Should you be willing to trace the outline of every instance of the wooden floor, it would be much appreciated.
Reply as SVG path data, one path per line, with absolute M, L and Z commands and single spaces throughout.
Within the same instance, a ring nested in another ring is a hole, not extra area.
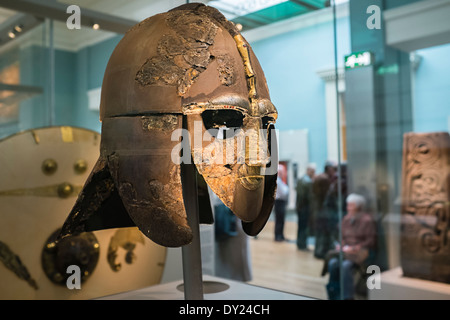
M 328 281 L 328 275 L 322 277 L 321 273 L 323 265 L 323 260 L 316 259 L 313 255 L 313 246 L 309 247 L 310 251 L 302 251 L 298 250 L 295 243 L 297 231 L 297 223 L 294 221 L 286 221 L 285 226 L 285 237 L 292 241 L 284 242 L 274 242 L 274 224 L 273 220 L 269 220 L 265 227 L 257 237 L 250 240 L 252 262 L 253 280 L 248 283 L 287 292 L 311 297 L 321 299 L 327 299 L 325 286 Z

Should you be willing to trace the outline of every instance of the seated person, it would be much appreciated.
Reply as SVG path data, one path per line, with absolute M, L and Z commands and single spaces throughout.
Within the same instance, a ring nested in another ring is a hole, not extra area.
M 365 200 L 363 196 L 352 193 L 346 198 L 347 206 L 347 213 L 343 218 L 341 227 L 342 237 L 342 244 L 343 259 L 342 263 L 343 281 L 343 299 L 353 299 L 354 292 L 353 275 L 353 269 L 355 265 L 361 265 L 365 264 L 373 252 L 376 240 L 376 226 L 374 221 L 370 214 L 364 212 Z M 328 270 L 330 274 L 329 282 L 327 285 L 327 290 L 330 300 L 339 298 L 340 288 L 339 283 L 340 279 L 339 274 L 339 254 L 333 254 L 328 261 Z M 335 253 L 341 249 L 337 244 Z

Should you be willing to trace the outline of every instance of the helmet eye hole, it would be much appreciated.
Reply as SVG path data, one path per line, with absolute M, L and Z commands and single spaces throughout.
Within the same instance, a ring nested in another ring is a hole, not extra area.
M 229 128 L 242 128 L 244 116 L 242 112 L 235 110 L 206 110 L 202 113 L 202 117 L 204 125 L 207 130 L 211 129 L 224 127 Z
M 262 125 L 263 129 L 268 129 L 270 125 L 275 123 L 275 119 L 273 117 L 269 116 L 264 116 L 262 119 Z
M 225 139 L 230 138 L 234 136 L 237 129 L 241 128 L 243 124 L 244 115 L 242 112 L 235 110 L 229 110 L 217 109 L 215 110 L 205 110 L 202 114 L 203 123 L 205 128 L 216 138 L 221 139 Z

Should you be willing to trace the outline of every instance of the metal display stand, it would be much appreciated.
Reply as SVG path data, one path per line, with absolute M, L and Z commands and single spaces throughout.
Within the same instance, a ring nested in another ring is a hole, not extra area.
M 191 244 L 182 247 L 183 282 L 176 281 L 99 298 L 103 300 L 177 300 L 182 299 L 181 292 L 184 292 L 184 300 L 205 300 L 204 293 L 206 294 L 206 299 L 239 300 L 312 300 L 312 298 L 297 295 L 247 284 L 242 282 L 205 275 L 205 281 L 203 281 L 201 254 L 199 218 L 199 206 L 196 169 L 194 164 L 181 164 L 181 174 L 183 189 L 183 193 L 188 223 L 192 230 L 193 234 L 193 240 Z
M 192 243 L 182 247 L 182 259 L 185 300 L 203 300 L 203 282 L 202 271 L 201 250 L 199 224 L 199 210 L 197 184 L 196 171 L 195 166 L 191 160 L 190 164 L 181 164 L 183 195 L 188 223 L 192 230 L 193 238 Z

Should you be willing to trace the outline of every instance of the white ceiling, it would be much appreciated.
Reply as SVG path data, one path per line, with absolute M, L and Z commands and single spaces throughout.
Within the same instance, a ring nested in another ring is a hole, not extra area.
M 41 0 L 45 2 L 52 1 L 68 5 L 78 5 L 81 9 L 82 14 L 83 8 L 132 20 L 138 22 L 156 14 L 164 12 L 188 2 L 185 0 L 81 0 Z M 101 30 L 93 30 L 87 27 L 82 27 L 81 30 L 69 30 L 63 22 L 55 20 L 54 25 L 54 47 L 72 51 L 77 51 L 87 45 L 104 40 L 115 35 L 115 34 Z M 287 0 L 195 0 L 189 2 L 201 2 L 216 7 L 229 19 L 268 7 Z M 18 12 L 0 8 L 0 24 L 11 16 Z M 36 35 L 43 30 L 36 30 Z M 19 38 L 14 41 L 19 41 Z M 28 38 L 34 38 L 29 36 Z
M 56 1 L 63 4 L 80 6 L 81 10 L 81 14 L 83 14 L 83 8 L 92 10 L 129 19 L 138 22 L 158 13 L 165 12 L 175 7 L 187 2 L 184 0 L 132 0 L 128 1 L 124 0 L 41 0 L 45 2 L 52 1 Z M 114 33 L 101 30 L 94 30 L 87 27 L 83 27 L 79 30 L 69 30 L 64 22 L 58 21 L 54 21 L 54 44 L 56 48 L 72 51 L 78 51 L 84 47 L 114 36 Z M 9 47 L 22 44 L 27 45 L 35 43 L 37 44 L 42 42 L 43 25 L 17 38 L 6 45 Z M 0 24 L 19 12 L 6 9 L 0 8 Z M 209 1 L 196 1 L 206 3 Z M 2 50 L 7 48 L 1 48 Z
M 81 8 L 85 8 L 129 19 L 140 21 L 159 13 L 167 11 L 186 2 L 185 0 L 132 0 L 128 1 L 124 0 L 56 0 L 60 3 L 63 3 L 69 5 L 77 5 Z M 206 3 L 210 1 L 195 1 Z
M 173 8 L 186 3 L 186 0 L 39 0 L 44 2 L 55 1 L 61 4 L 74 5 L 80 6 L 82 16 L 83 8 L 131 20 L 138 22 L 156 14 L 167 11 Z M 101 30 L 94 30 L 88 27 L 83 27 L 79 30 L 69 30 L 63 21 L 54 21 L 54 44 L 56 48 L 71 51 L 77 51 L 87 46 L 107 39 L 116 35 L 114 33 Z M 228 19 L 232 19 L 237 15 L 242 15 L 268 7 L 288 0 L 193 0 L 192 2 L 201 2 L 218 8 Z M 6 45 L 11 46 L 26 40 L 28 46 L 30 42 L 38 44 L 42 39 L 43 27 L 38 27 L 33 30 L 15 39 Z M 0 8 L 0 24 L 16 12 Z M 0 51 L 5 50 L 2 46 Z

